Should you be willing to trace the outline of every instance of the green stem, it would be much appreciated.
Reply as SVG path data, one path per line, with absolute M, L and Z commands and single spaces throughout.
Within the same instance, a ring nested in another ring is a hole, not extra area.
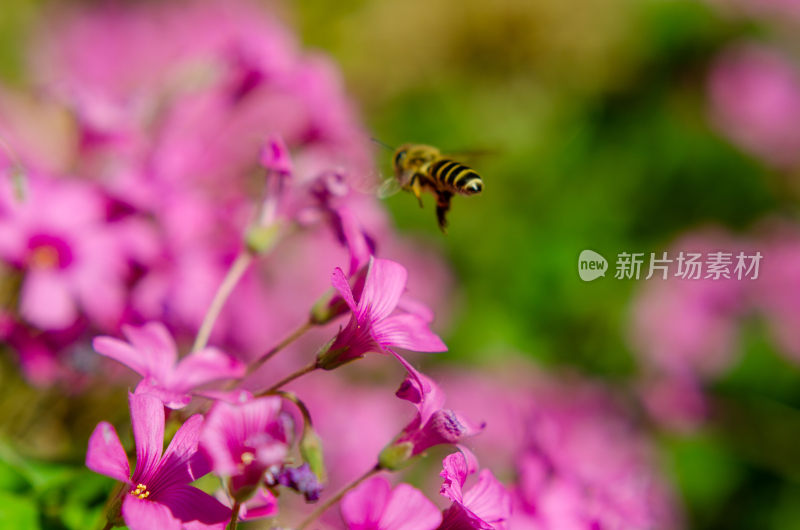
M 291 374 L 272 386 L 268 389 L 257 394 L 256 397 L 259 397 L 276 393 L 283 386 L 296 379 L 317 369 L 318 367 L 316 361 L 315 361 Z
M 327 511 L 332 506 L 338 502 L 350 491 L 381 470 L 377 465 L 343 488 L 335 495 L 318 507 L 304 520 L 298 525 L 296 530 L 303 530 Z
M 306 321 L 280 342 L 261 356 L 252 364 L 248 368 L 246 376 L 250 375 L 263 365 L 266 362 L 313 327 L 313 325 L 310 321 Z
M 228 527 L 229 530 L 235 530 L 237 529 L 239 514 L 241 506 L 240 501 L 236 500 L 233 505 L 231 517 Z
M 254 258 L 253 254 L 246 250 L 242 250 L 237 256 L 231 265 L 225 277 L 219 287 L 205 315 L 193 345 L 192 351 L 197 351 L 202 349 L 206 346 L 216 321 L 225 303 L 239 281 L 249 267 Z

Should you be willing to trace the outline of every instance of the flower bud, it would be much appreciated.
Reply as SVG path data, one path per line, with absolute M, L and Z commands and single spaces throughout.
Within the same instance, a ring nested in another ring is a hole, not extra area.
M 245 243 L 248 250 L 253 254 L 257 255 L 266 253 L 272 249 L 277 243 L 281 231 L 281 227 L 279 223 L 273 223 L 266 226 L 259 225 L 251 226 L 247 231 L 245 237 Z
M 311 426 L 305 428 L 301 439 L 299 443 L 299 447 L 300 453 L 303 459 L 309 466 L 312 471 L 320 482 L 326 482 L 327 479 L 323 456 L 322 445 L 322 441 Z
M 393 471 L 401 469 L 405 467 L 410 463 L 413 456 L 413 451 L 414 447 L 412 443 L 408 442 L 403 442 L 399 443 L 393 443 L 385 447 L 381 452 L 378 459 L 379 467 L 386 470 Z

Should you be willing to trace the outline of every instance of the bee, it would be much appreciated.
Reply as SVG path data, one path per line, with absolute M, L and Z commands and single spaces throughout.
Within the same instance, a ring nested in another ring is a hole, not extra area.
M 472 195 L 480 193 L 483 188 L 483 181 L 480 175 L 469 167 L 451 158 L 442 155 L 439 149 L 431 146 L 418 144 L 404 144 L 394 151 L 393 160 L 394 176 L 385 182 L 380 195 L 386 196 L 400 189 L 412 192 L 422 208 L 422 192 L 428 190 L 436 196 L 436 217 L 441 231 L 446 233 L 447 221 L 446 216 L 450 208 L 451 200 L 454 195 Z

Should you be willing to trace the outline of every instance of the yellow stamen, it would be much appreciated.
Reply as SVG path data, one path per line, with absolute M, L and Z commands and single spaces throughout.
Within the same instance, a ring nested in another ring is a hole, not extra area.
M 245 465 L 249 465 L 251 463 L 255 460 L 255 455 L 251 452 L 243 452 L 241 456 L 241 460 Z
M 152 493 L 148 490 L 146 485 L 141 483 L 136 486 L 137 487 L 129 492 L 129 493 L 135 496 L 140 499 L 146 499 Z

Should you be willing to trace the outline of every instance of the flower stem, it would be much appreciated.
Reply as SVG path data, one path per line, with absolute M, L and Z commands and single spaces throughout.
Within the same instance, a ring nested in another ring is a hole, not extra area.
M 314 510 L 309 516 L 298 525 L 296 530 L 302 530 L 306 528 L 332 506 L 338 502 L 351 490 L 381 470 L 377 465 L 343 488 L 336 494 Z
M 231 293 L 252 262 L 254 257 L 252 253 L 247 250 L 241 250 L 231 265 L 225 277 L 217 290 L 208 310 L 205 315 L 193 345 L 192 351 L 197 351 L 204 348 L 207 344 L 215 323 L 224 305 Z
M 296 379 L 317 369 L 318 367 L 316 361 L 315 361 L 291 374 L 280 381 L 265 391 L 256 394 L 256 397 L 259 397 L 276 393 L 283 386 Z
M 237 529 L 239 514 L 241 506 L 240 501 L 236 500 L 233 505 L 232 510 L 230 522 L 228 526 L 228 530 L 235 530 Z
M 261 356 L 252 364 L 248 368 L 246 375 L 250 375 L 263 365 L 266 361 L 270 359 L 313 327 L 313 325 L 310 321 L 306 321 L 280 342 Z

